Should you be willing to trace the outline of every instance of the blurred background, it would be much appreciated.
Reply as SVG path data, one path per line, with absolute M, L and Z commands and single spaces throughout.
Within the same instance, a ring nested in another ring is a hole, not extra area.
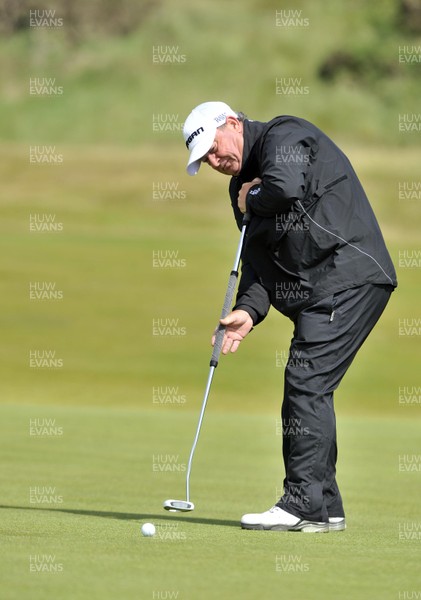
M 198 411 L 210 355 L 209 338 L 217 322 L 238 237 L 227 194 L 228 180 L 204 168 L 195 179 L 185 174 L 186 153 L 181 132 L 184 119 L 195 105 L 205 100 L 222 100 L 256 120 L 268 120 L 278 114 L 293 114 L 314 122 L 336 141 L 353 162 L 378 217 L 398 273 L 399 287 L 380 323 L 344 381 L 336 404 L 339 412 L 419 416 L 419 292 L 421 266 L 419 236 L 421 201 L 420 182 L 421 8 L 419 0 L 291 2 L 280 0 L 187 1 L 151 0 L 30 1 L 0 0 L 0 53 L 1 91 L 0 130 L 2 290 L 1 299 L 1 402 L 10 404 L 120 406 L 154 410 Z M 292 332 L 291 323 L 273 311 L 236 355 L 223 358 L 212 400 L 213 410 L 258 411 L 277 415 L 281 404 L 282 372 Z M 402 395 L 418 397 L 416 403 L 400 402 Z

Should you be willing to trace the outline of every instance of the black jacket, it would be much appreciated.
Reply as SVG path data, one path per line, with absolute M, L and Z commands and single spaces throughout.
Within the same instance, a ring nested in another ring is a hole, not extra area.
M 247 206 L 252 215 L 242 256 L 242 273 L 235 308 L 247 310 L 256 324 L 264 319 L 271 305 L 291 319 L 302 309 L 336 292 L 370 283 L 397 287 L 396 274 L 376 219 L 363 188 L 347 157 L 321 130 L 303 119 L 290 116 L 280 116 L 267 123 L 245 120 L 244 125 L 244 146 L 241 173 L 231 179 L 229 191 L 237 225 L 241 227 L 242 215 L 237 206 L 238 194 L 242 184 L 259 177 L 263 183 L 252 186 L 247 196 Z

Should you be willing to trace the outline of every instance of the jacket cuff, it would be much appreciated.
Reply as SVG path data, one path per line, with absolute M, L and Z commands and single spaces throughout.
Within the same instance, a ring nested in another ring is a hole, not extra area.
M 260 196 L 261 190 L 261 184 L 256 184 L 251 187 L 247 193 L 246 198 L 246 211 L 248 212 L 252 212 L 253 210 L 253 201 L 255 198 Z

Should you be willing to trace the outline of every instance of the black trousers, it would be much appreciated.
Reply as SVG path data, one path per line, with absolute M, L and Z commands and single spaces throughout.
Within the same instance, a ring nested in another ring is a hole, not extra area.
M 368 284 L 363 286 L 343 291 L 326 298 L 301 312 L 294 321 L 295 326 L 285 373 L 284 396 L 282 408 L 283 454 L 285 468 L 284 493 L 277 505 L 298 517 L 318 521 L 327 521 L 329 517 L 344 517 L 342 500 L 336 480 L 337 441 L 333 394 L 361 346 L 381 315 L 394 287 Z

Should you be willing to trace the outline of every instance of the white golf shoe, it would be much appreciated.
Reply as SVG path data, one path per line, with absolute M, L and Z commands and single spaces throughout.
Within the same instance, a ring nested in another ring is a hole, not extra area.
M 267 511 L 262 513 L 254 513 L 242 515 L 241 526 L 244 529 L 282 531 L 299 531 L 315 533 L 329 532 L 330 528 L 329 523 L 304 520 L 287 512 L 275 505 Z
M 329 517 L 329 531 L 342 531 L 346 529 L 345 517 Z

